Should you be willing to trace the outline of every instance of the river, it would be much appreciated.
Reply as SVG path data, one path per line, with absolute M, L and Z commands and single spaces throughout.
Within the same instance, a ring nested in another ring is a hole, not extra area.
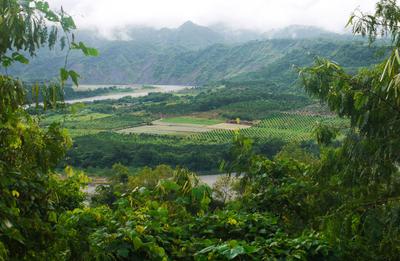
M 75 90 L 83 90 L 81 91 L 92 89 L 114 86 L 120 89 L 130 89 L 133 91 L 128 91 L 124 90 L 123 92 L 113 93 L 95 96 L 84 98 L 65 100 L 65 103 L 71 104 L 81 102 L 90 102 L 102 100 L 106 100 L 110 99 L 113 100 L 118 99 L 129 96 L 132 97 L 138 97 L 145 96 L 152 92 L 160 92 L 164 93 L 180 91 L 186 89 L 193 88 L 193 86 L 171 85 L 151 85 L 151 88 L 147 87 L 143 87 L 143 85 L 139 85 L 133 84 L 135 85 L 83 85 Z

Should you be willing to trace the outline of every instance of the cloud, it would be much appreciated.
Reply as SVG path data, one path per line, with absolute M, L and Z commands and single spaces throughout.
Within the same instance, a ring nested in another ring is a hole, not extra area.
M 158 28 L 165 27 L 176 27 L 188 20 L 203 25 L 209 25 L 217 23 L 224 23 L 234 28 L 251 29 L 262 31 L 294 24 L 312 25 L 338 32 L 344 31 L 344 26 L 351 12 L 358 7 L 367 11 L 372 11 L 376 0 L 254 0 L 138 0 L 48 0 L 54 9 L 59 9 L 62 5 L 65 10 L 72 15 L 80 28 L 95 28 L 101 32 L 108 32 L 115 29 L 135 25 L 144 25 Z

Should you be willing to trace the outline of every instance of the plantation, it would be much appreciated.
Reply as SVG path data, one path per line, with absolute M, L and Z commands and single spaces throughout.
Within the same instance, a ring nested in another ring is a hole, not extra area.
M 184 135 L 184 136 L 200 132 L 205 132 L 210 131 L 204 125 L 190 124 L 184 124 L 184 123 L 169 125 L 171 124 L 156 124 L 152 123 L 152 125 L 141 126 L 132 128 L 129 128 L 118 131 L 120 133 L 128 134 L 132 133 L 143 134 L 168 135 Z
M 148 165 L 153 167 L 159 164 L 169 164 L 173 166 L 185 166 L 194 171 L 208 171 L 218 172 L 220 162 L 226 159 L 228 148 L 235 135 L 239 134 L 254 140 L 256 150 L 271 158 L 285 144 L 295 142 L 312 142 L 315 129 L 321 125 L 327 125 L 343 133 L 349 126 L 349 120 L 322 114 L 318 110 L 322 109 L 318 106 L 314 106 L 315 114 L 309 113 L 299 113 L 295 111 L 298 105 L 286 106 L 292 109 L 286 112 L 266 111 L 262 114 L 266 117 L 253 121 L 246 121 L 239 118 L 223 118 L 221 113 L 222 109 L 212 110 L 182 116 L 159 114 L 153 111 L 154 106 L 163 107 L 167 112 L 170 103 L 175 104 L 183 99 L 185 106 L 191 106 L 178 91 L 177 95 L 157 93 L 148 96 L 135 98 L 124 98 L 119 100 L 99 101 L 95 103 L 68 105 L 57 112 L 46 112 L 38 115 L 41 126 L 48 126 L 53 122 L 60 122 L 61 126 L 67 129 L 69 134 L 75 138 L 73 147 L 68 154 L 68 160 L 59 165 L 60 170 L 67 163 L 83 169 L 91 169 L 90 174 L 103 173 L 108 173 L 113 164 L 120 162 L 134 169 L 143 167 Z M 195 102 L 198 96 L 204 96 L 208 91 L 192 95 L 188 98 L 190 102 Z M 206 96 L 212 101 L 217 94 L 213 91 Z M 218 88 L 225 93 L 227 86 Z M 184 156 L 174 155 L 178 152 L 182 154 L 190 153 Z M 220 155 L 212 159 L 213 155 Z M 185 90 L 186 95 L 190 90 Z M 158 119 L 161 115 L 165 118 Z
M 161 122 L 170 123 L 176 123 L 191 124 L 208 125 L 212 125 L 220 123 L 224 122 L 222 121 L 224 120 L 212 119 L 201 118 L 187 117 L 175 117 L 171 118 L 167 118 L 161 119 Z
M 263 119 L 268 117 L 275 112 L 294 110 L 305 107 L 308 103 L 299 96 L 298 100 L 294 99 L 289 101 L 280 98 L 275 100 L 276 99 L 270 99 L 240 102 L 234 103 L 224 106 L 220 108 L 221 115 L 225 117 L 234 119 L 239 118 L 243 120 L 256 120 Z
M 222 120 L 183 116 L 167 118 L 161 120 L 151 121 L 158 115 L 144 112 L 121 111 L 131 103 L 125 103 L 125 107 L 119 107 L 120 113 L 113 114 L 94 112 L 101 105 L 106 106 L 107 102 L 103 103 L 98 102 L 94 105 L 86 105 L 76 113 L 64 114 L 51 114 L 42 116 L 41 124 L 46 127 L 52 121 L 60 122 L 62 127 L 66 128 L 71 136 L 75 138 L 73 147 L 68 154 L 68 160 L 59 165 L 61 169 L 67 163 L 84 169 L 97 168 L 91 174 L 108 172 L 112 165 L 119 162 L 133 168 L 138 168 L 146 166 L 156 166 L 160 164 L 168 164 L 174 166 L 185 166 L 194 171 L 212 171 L 217 172 L 221 161 L 227 159 L 228 148 L 235 135 L 239 134 L 254 140 L 255 150 L 271 158 L 284 144 L 296 142 L 312 142 L 316 128 L 321 125 L 327 125 L 343 133 L 349 128 L 349 121 L 338 117 L 315 115 L 307 115 L 292 113 L 270 113 L 267 118 L 248 125 L 233 123 L 221 123 Z
M 83 113 L 79 114 L 74 114 L 70 115 L 62 114 L 58 114 L 47 116 L 42 119 L 40 119 L 40 123 L 44 125 L 45 126 L 49 125 L 54 122 L 60 122 L 65 120 L 67 122 L 79 122 L 90 121 L 107 117 L 111 116 L 110 114 L 98 113 Z
M 135 168 L 146 166 L 156 166 L 160 164 L 168 164 L 172 166 L 185 166 L 194 171 L 218 171 L 221 160 L 227 160 L 228 148 L 236 135 L 241 135 L 253 139 L 255 150 L 269 157 L 274 156 L 285 144 L 294 143 L 303 143 L 312 142 L 319 126 L 327 126 L 332 129 L 336 129 L 343 134 L 349 129 L 349 120 L 330 116 L 316 116 L 281 113 L 276 113 L 259 122 L 253 126 L 238 130 L 227 129 L 227 125 L 237 128 L 238 124 L 210 125 L 206 127 L 201 125 L 178 123 L 171 124 L 163 122 L 158 125 L 148 125 L 119 130 L 113 133 L 99 133 L 94 129 L 90 129 L 85 133 L 73 133 L 80 130 L 70 129 L 71 134 L 80 135 L 84 134 L 88 136 L 75 138 L 75 145 L 68 154 L 68 159 L 67 163 L 82 168 L 111 168 L 113 164 L 120 162 L 127 166 Z
M 191 136 L 190 139 L 199 141 L 222 142 L 222 143 L 231 141 L 235 135 L 239 134 L 253 139 L 256 141 L 262 140 L 279 139 L 289 143 L 292 142 L 297 142 L 309 140 L 313 138 L 313 131 L 320 125 L 326 125 L 335 128 L 344 130 L 349 127 L 349 121 L 347 120 L 336 117 L 322 116 L 312 116 L 283 113 L 275 113 L 252 127 L 236 131 L 230 130 L 216 130 Z
M 84 110 L 78 113 L 66 114 L 45 115 L 39 117 L 41 126 L 49 126 L 52 122 L 57 122 L 61 124 L 63 128 L 66 128 L 73 137 L 91 134 L 106 131 L 120 131 L 118 130 L 129 128 L 146 124 L 154 119 L 151 115 L 136 115 L 131 113 L 121 114 L 111 114 L 92 112 L 88 112 Z

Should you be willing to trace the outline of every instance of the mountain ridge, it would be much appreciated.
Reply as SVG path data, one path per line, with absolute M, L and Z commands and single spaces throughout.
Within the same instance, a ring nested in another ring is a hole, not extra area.
M 98 46 L 100 57 L 83 57 L 75 53 L 70 55 L 68 64 L 70 68 L 82 73 L 81 83 L 90 84 L 117 84 L 132 83 L 201 85 L 220 80 L 235 79 L 248 79 L 252 75 L 257 78 L 281 80 L 283 84 L 288 84 L 289 80 L 294 78 L 290 72 L 293 65 L 302 66 L 310 64 L 314 56 L 340 57 L 337 62 L 344 62 L 344 66 L 352 66 L 350 61 L 345 57 L 341 57 L 339 53 L 346 53 L 350 58 L 361 53 L 359 59 L 363 60 L 371 55 L 372 51 L 364 41 L 356 42 L 341 35 L 313 27 L 302 26 L 296 25 L 261 35 L 243 31 L 236 34 L 248 33 L 247 40 L 257 36 L 264 37 L 268 35 L 269 39 L 262 38 L 241 42 L 239 38 L 233 39 L 231 29 L 221 26 L 217 26 L 213 29 L 187 21 L 179 27 L 174 29 L 164 28 L 158 30 L 151 28 L 137 27 L 125 32 L 126 40 L 105 40 L 100 38 L 98 34 L 87 32 L 80 32 L 83 39 L 88 41 L 90 45 Z M 9 73 L 19 77 L 24 80 L 36 80 L 38 74 L 45 79 L 57 78 L 59 72 L 55 68 L 63 67 L 65 52 L 42 50 L 37 58 L 31 59 L 31 65 L 16 65 L 8 69 Z M 292 37 L 295 32 L 300 33 L 305 37 Z M 379 60 L 367 61 L 364 65 L 369 65 Z M 279 66 L 279 70 L 273 69 Z M 354 67 L 362 66 L 358 64 Z
M 345 38 L 349 39 L 351 35 L 347 34 L 340 34 L 323 29 L 315 26 L 297 25 L 292 25 L 281 28 L 269 30 L 264 32 L 260 32 L 255 30 L 239 29 L 235 29 L 221 23 L 208 26 L 199 25 L 189 20 L 175 28 L 167 28 L 165 27 L 158 29 L 146 26 L 133 26 L 119 29 L 114 31 L 108 38 L 95 31 L 86 30 L 78 31 L 77 35 L 85 40 L 89 40 L 89 42 L 94 43 L 93 40 L 97 38 L 98 44 L 97 45 L 104 41 L 134 41 L 164 46 L 180 46 L 192 50 L 201 49 L 213 44 L 221 43 L 224 44 L 239 44 L 254 40 L 281 39 L 298 39 L 321 38 Z

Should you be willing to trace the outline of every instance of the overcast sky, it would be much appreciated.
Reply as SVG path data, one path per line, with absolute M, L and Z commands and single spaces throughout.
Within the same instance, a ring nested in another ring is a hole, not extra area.
M 313 25 L 341 33 L 349 16 L 354 9 L 359 8 L 366 11 L 372 11 L 377 0 L 48 0 L 54 9 L 59 9 L 61 5 L 73 16 L 79 28 L 96 28 L 103 32 L 132 25 L 144 25 L 156 27 L 176 27 L 188 20 L 201 25 L 209 25 L 221 22 L 236 28 L 252 29 L 260 31 L 266 31 L 273 28 L 278 28 L 293 24 Z

